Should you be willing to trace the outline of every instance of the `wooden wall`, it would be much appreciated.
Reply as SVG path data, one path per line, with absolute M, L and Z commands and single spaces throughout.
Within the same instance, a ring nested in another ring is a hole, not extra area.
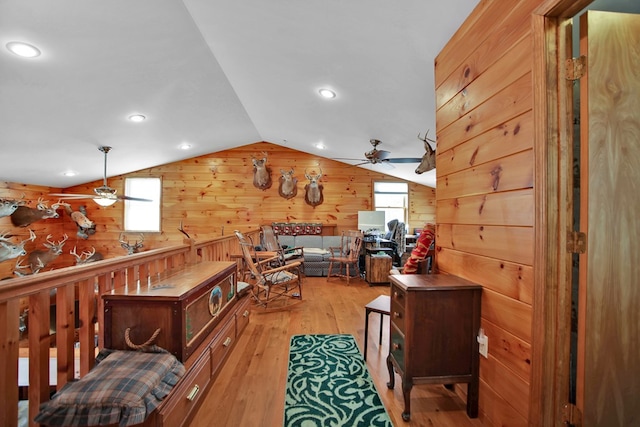
M 249 230 L 275 221 L 296 222 L 321 222 L 338 233 L 344 230 L 357 228 L 357 211 L 372 209 L 372 184 L 374 180 L 398 180 L 393 177 L 377 172 L 378 166 L 371 169 L 359 168 L 265 142 L 261 142 L 174 163 L 163 165 L 108 179 L 108 184 L 123 193 L 124 177 L 161 177 L 163 182 L 162 233 L 145 233 L 144 250 L 183 241 L 183 236 L 178 230 L 181 221 L 190 236 L 198 240 L 232 233 L 234 229 Z M 123 226 L 123 203 L 118 203 L 105 209 L 88 200 L 82 202 L 87 206 L 88 217 L 97 223 L 97 232 L 86 241 L 77 237 L 75 224 L 61 210 L 62 218 L 55 223 L 50 220 L 38 224 L 38 234 L 55 233 L 67 233 L 69 238 L 59 264 L 72 265 L 75 259 L 67 253 L 76 245 L 78 252 L 94 247 L 108 258 L 126 254 L 117 241 Z M 435 189 L 410 182 L 409 227 L 414 228 L 435 220 Z M 318 165 L 324 173 L 321 182 L 324 188 L 324 203 L 314 208 L 304 202 L 305 168 L 318 170 Z M 263 151 L 268 153 L 268 164 L 272 170 L 273 186 L 265 191 L 253 187 L 253 169 L 251 157 Z M 298 196 L 288 200 L 278 195 L 279 170 L 293 168 L 298 179 Z M 25 188 L 30 188 L 29 200 L 48 193 L 50 189 L 7 184 L 0 196 L 8 194 L 20 196 Z M 102 183 L 97 181 L 65 189 L 64 192 L 89 194 Z M 1 272 L 12 271 L 14 262 L 0 263 Z M 0 230 L 13 228 L 8 220 L 0 218 Z M 137 234 L 126 234 L 130 241 L 137 239 Z M 72 206 L 77 209 L 81 202 L 73 202 Z M 8 190 L 13 185 L 17 190 Z
M 437 263 L 440 271 L 456 274 L 483 285 L 481 325 L 489 339 L 488 358 L 481 357 L 480 417 L 484 425 L 527 425 L 529 414 L 529 386 L 531 382 L 534 216 L 537 212 L 534 202 L 533 105 L 531 14 L 541 0 L 502 0 L 481 2 L 437 57 L 435 66 L 437 139 Z

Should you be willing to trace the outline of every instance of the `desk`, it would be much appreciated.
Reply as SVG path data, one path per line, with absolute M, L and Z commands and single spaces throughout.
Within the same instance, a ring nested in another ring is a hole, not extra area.
M 395 386 L 394 368 L 401 376 L 404 401 L 403 420 L 408 421 L 410 417 L 410 393 L 414 384 L 444 384 L 467 383 L 467 415 L 474 419 L 478 414 L 479 372 L 479 358 L 477 336 L 480 325 L 481 286 L 453 275 L 438 274 L 422 275 L 390 275 L 391 287 L 389 354 L 387 360 L 390 379 L 386 386 L 391 389 Z

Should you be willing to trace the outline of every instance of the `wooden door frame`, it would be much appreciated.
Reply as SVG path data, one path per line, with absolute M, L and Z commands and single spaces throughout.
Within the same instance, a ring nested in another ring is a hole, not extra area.
M 534 225 L 535 238 L 534 259 L 534 285 L 532 331 L 532 370 L 530 387 L 529 426 L 552 426 L 561 424 L 563 406 L 568 402 L 570 363 L 571 281 L 571 254 L 567 252 L 567 233 L 572 230 L 572 182 L 573 152 L 572 82 L 565 80 L 564 58 L 571 53 L 570 37 L 571 19 L 594 0 L 543 0 L 532 16 L 533 66 L 534 157 L 534 179 L 536 215 Z

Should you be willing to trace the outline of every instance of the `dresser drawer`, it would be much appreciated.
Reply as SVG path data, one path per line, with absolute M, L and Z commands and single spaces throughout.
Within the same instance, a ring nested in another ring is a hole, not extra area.
M 390 329 L 391 333 L 391 337 L 389 349 L 390 354 L 395 360 L 397 364 L 400 371 L 405 372 L 405 338 L 403 334 L 392 324 Z
M 199 406 L 199 400 L 205 397 L 207 387 L 211 378 L 211 358 L 209 353 L 205 352 L 187 374 L 170 394 L 166 403 L 160 411 L 159 414 L 160 425 L 168 427 L 180 426 L 187 421 L 191 412 Z
M 224 361 L 236 340 L 236 323 L 234 319 L 231 319 L 222 329 L 210 347 L 212 376 L 213 374 L 214 376 Z
M 240 335 L 244 329 L 248 325 L 250 318 L 250 299 L 245 297 L 244 302 L 239 304 L 239 306 L 236 318 L 236 335 Z
M 406 315 L 405 308 L 405 293 L 400 289 L 396 287 L 392 287 L 391 292 L 390 318 L 392 323 L 394 323 L 403 334 L 406 333 L 405 324 L 405 319 Z

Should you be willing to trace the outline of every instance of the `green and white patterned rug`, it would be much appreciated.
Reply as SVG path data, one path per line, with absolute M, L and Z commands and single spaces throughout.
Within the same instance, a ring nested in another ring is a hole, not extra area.
M 357 426 L 367 427 L 372 426 L 393 426 L 383 405 L 353 336 L 344 334 L 334 335 L 296 335 L 291 338 L 290 345 L 284 420 L 284 427 L 346 426 L 350 427 Z

